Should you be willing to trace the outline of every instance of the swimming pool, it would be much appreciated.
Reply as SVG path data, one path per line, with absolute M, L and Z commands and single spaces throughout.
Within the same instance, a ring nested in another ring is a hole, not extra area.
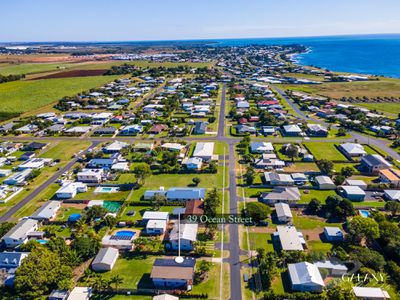
M 359 213 L 362 217 L 367 218 L 370 216 L 370 212 L 367 210 L 359 210 Z
M 101 187 L 97 187 L 94 192 L 97 193 L 113 193 L 119 191 L 119 188 L 117 187 L 105 187 L 99 186 Z
M 38 243 L 43 245 L 49 242 L 48 241 L 48 240 L 43 239 L 40 239 L 36 240 Z
M 123 231 L 119 231 L 115 233 L 114 234 L 115 237 L 124 237 L 131 238 L 135 236 L 136 232 L 127 230 L 121 230 Z

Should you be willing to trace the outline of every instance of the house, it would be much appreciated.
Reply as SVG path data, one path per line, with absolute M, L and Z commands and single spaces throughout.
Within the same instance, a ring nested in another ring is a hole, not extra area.
M 25 169 L 25 170 L 18 172 L 14 173 L 4 180 L 3 184 L 14 185 L 23 185 L 29 177 L 32 172 L 32 169 Z
M 168 212 L 164 212 L 146 211 L 143 215 L 142 220 L 147 223 L 146 224 L 146 233 L 150 235 L 157 235 L 162 234 L 165 232 L 169 218 L 169 214 Z
M 119 133 L 121 135 L 136 135 L 142 132 L 143 130 L 143 126 L 141 125 L 136 124 L 132 125 L 129 125 L 122 128 Z
M 113 164 L 111 168 L 112 171 L 121 172 L 125 172 L 130 170 L 129 165 L 129 163 L 127 162 L 118 162 L 114 164 Z
M 308 180 L 307 179 L 306 175 L 303 173 L 292 173 L 291 176 L 296 186 L 297 185 L 302 185 L 306 184 Z
M 316 137 L 327 137 L 328 135 L 328 129 L 325 127 L 319 124 L 307 124 L 307 133 L 309 136 Z
M 203 163 L 203 159 L 201 158 L 195 157 L 191 157 L 193 158 L 186 158 L 182 161 L 182 165 L 185 165 L 188 170 L 201 170 Z
M 28 160 L 34 157 L 35 157 L 36 153 L 35 155 L 35 152 L 31 151 L 26 151 L 28 152 L 24 152 L 19 158 L 19 160 L 24 161 Z
M 389 169 L 393 166 L 380 155 L 378 154 L 368 154 L 370 155 L 365 155 L 361 160 L 361 168 L 365 170 L 366 172 L 370 174 L 375 175 L 379 174 L 379 170 Z
M 133 145 L 132 148 L 135 151 L 141 152 L 145 152 L 152 151 L 154 148 L 154 144 L 152 143 L 137 143 Z
M 8 123 L 0 126 L 0 133 L 7 133 L 12 130 L 13 126 L 14 128 L 15 123 L 11 122 Z
M 207 122 L 196 122 L 195 121 L 194 126 L 192 133 L 195 134 L 205 134 L 206 132 L 207 126 L 210 124 Z
M 257 130 L 256 129 L 255 127 L 246 125 L 237 125 L 236 128 L 237 133 L 240 134 L 247 134 L 247 133 L 251 134 L 255 134 Z
M 286 125 L 282 126 L 283 131 L 283 135 L 288 136 L 297 136 L 301 135 L 302 131 L 300 127 L 297 125 Z
M 275 203 L 274 206 L 278 221 L 284 223 L 291 222 L 293 217 L 289 205 L 286 203 Z
M 194 270 L 196 262 L 195 258 L 184 258 L 183 262 L 178 263 L 173 259 L 165 259 L 157 258 L 154 263 L 150 276 L 152 280 L 155 287 L 159 289 L 178 289 L 191 290 L 192 288 L 194 277 Z
M 272 135 L 275 134 L 276 130 L 274 126 L 262 126 L 261 131 L 264 136 Z
M 72 135 L 70 136 L 77 135 L 82 135 L 87 133 L 91 130 L 91 126 L 74 126 L 76 127 L 72 127 L 64 131 L 64 134 L 67 135 Z
M 47 144 L 46 143 L 32 142 L 28 144 L 23 147 L 23 150 L 26 151 L 32 151 L 41 150 L 47 146 Z
M 364 287 L 354 286 L 352 289 L 354 295 L 357 299 L 374 300 L 385 300 L 390 299 L 390 296 L 388 292 L 379 287 Z
M 106 248 L 101 248 L 92 262 L 91 265 L 92 270 L 96 272 L 103 272 L 112 270 L 118 258 L 119 254 L 119 253 L 118 249 L 112 247 L 108 247 Z
M 75 197 L 78 192 L 82 193 L 87 191 L 87 186 L 85 183 L 79 182 L 67 182 L 63 184 L 61 188 L 56 191 L 56 195 L 58 199 L 70 199 Z
M 102 181 L 102 178 L 104 173 L 103 169 L 81 169 L 83 170 L 77 173 L 77 180 L 81 182 L 88 183 L 98 183 Z
M 117 158 L 113 155 L 115 155 L 114 153 L 110 158 L 95 158 L 91 159 L 88 163 L 88 167 L 90 168 L 94 168 L 111 169 L 112 165 L 117 162 Z M 119 154 L 115 154 L 117 155 Z
M 204 199 L 205 195 L 205 189 L 203 188 L 169 188 L 171 189 L 167 190 L 166 195 L 167 200 L 172 201 L 182 201 L 195 200 L 199 200 Z
M 301 195 L 299 189 L 296 187 L 285 187 L 277 186 L 270 192 L 262 193 L 261 196 L 261 201 L 271 205 L 277 203 L 282 202 L 290 204 L 293 203 L 297 203 L 300 199 Z
M 379 180 L 384 183 L 388 183 L 392 184 L 396 186 L 399 186 L 400 182 L 400 171 L 392 168 L 388 169 L 379 170 Z
M 178 143 L 165 143 L 161 145 L 161 149 L 162 148 L 169 151 L 178 152 L 182 151 L 185 147 L 185 146 Z
M 352 201 L 363 201 L 366 195 L 366 193 L 360 187 L 356 186 L 341 186 L 342 192 L 344 197 Z
M 53 201 L 48 201 L 42 205 L 39 209 L 34 212 L 30 217 L 32 219 L 40 221 L 47 221 L 51 220 L 55 218 L 58 211 L 61 207 L 61 202 L 52 200 Z
M 340 145 L 339 144 L 339 148 L 345 154 L 350 157 L 359 157 L 363 156 L 367 154 L 362 145 L 355 143 L 344 143 Z
M 29 254 L 29 252 L 9 252 L 5 251 L 7 252 L 0 252 L 0 265 L 1 277 L 0 282 L 5 286 L 11 287 L 14 285 L 15 275 L 16 271 L 21 264 L 24 258 L 25 259 Z
M 329 260 L 324 260 L 326 261 L 319 261 L 314 263 L 314 264 L 320 271 L 321 269 L 327 271 L 328 274 L 333 277 L 341 277 L 345 274 L 347 273 L 348 269 L 345 265 L 341 263 L 337 263 L 333 261 Z
M 161 294 L 163 295 L 159 295 L 153 296 L 153 300 L 179 300 L 179 298 L 178 297 L 167 294 Z
M 336 189 L 336 186 L 330 177 L 321 175 L 322 176 L 317 176 L 315 177 L 315 181 L 318 186 L 318 189 L 323 190 L 331 190 Z
M 156 124 L 154 125 L 153 125 L 151 129 L 147 132 L 150 134 L 158 134 L 168 129 L 168 126 L 163 124 Z
M 107 234 L 102 238 L 101 243 L 103 247 L 111 247 L 116 248 L 116 249 L 125 251 L 125 250 L 129 251 L 132 250 L 134 238 L 135 240 L 137 237 L 136 232 L 135 234 L 129 235 L 111 235 Z
M 64 131 L 65 130 L 65 126 L 62 124 L 56 124 L 52 125 L 47 128 L 46 127 L 46 132 L 48 133 L 52 133 L 52 134 L 56 133 L 60 133 Z
M 0 169 L 0 178 L 2 177 L 6 177 L 10 175 L 12 172 L 10 169 Z
M 199 142 L 197 143 L 192 156 L 194 157 L 203 159 L 205 161 L 209 161 L 213 159 L 214 143 L 212 142 Z
M 67 300 L 89 300 L 92 294 L 92 288 L 90 287 L 75 287 L 71 292 L 68 297 Z
M 23 134 L 27 134 L 35 132 L 38 130 L 38 126 L 33 124 L 28 124 L 26 125 L 15 130 L 15 131 Z
M 109 154 L 118 153 L 123 149 L 129 146 L 129 144 L 124 142 L 116 141 L 115 141 L 110 144 L 106 146 L 102 149 L 104 153 Z
M 52 160 L 51 159 L 35 158 L 31 158 L 18 166 L 18 170 L 23 171 L 21 170 L 32 169 L 40 169 L 44 167 L 46 163 L 47 163 Z
M 259 169 L 272 169 L 281 168 L 285 166 L 285 162 L 277 158 L 277 157 L 275 153 L 263 153 L 260 159 L 255 159 L 254 164 L 255 167 Z
M 384 190 L 384 198 L 390 201 L 400 201 L 400 190 Z
M 37 231 L 38 227 L 38 222 L 37 220 L 29 219 L 24 219 L 18 223 L 9 231 L 0 239 L 2 240 L 7 248 L 14 248 L 22 244 L 25 244 L 28 240 L 28 235 L 33 232 Z
M 94 130 L 93 134 L 96 135 L 112 135 L 116 133 L 118 131 L 117 128 L 116 128 L 112 126 L 107 126 L 109 127 L 100 127 Z
M 293 291 L 306 292 L 322 292 L 325 285 L 324 281 L 318 268 L 314 264 L 306 262 L 299 262 L 301 263 L 288 264 L 288 271 L 291 283 L 291 288 Z
M 185 206 L 185 210 L 184 212 L 185 216 L 192 215 L 202 215 L 204 212 L 204 202 L 201 200 L 189 200 L 191 201 L 186 201 Z
M 340 242 L 344 241 L 344 234 L 342 230 L 338 227 L 324 227 L 324 235 L 327 241 L 334 242 Z
M 260 153 L 258 154 L 267 153 L 273 153 L 274 149 L 272 143 L 268 142 L 251 142 L 250 146 L 251 152 L 252 153 Z
M 179 244 L 179 236 L 180 238 L 180 249 L 183 251 L 192 251 L 194 247 L 194 242 L 198 241 L 197 240 L 198 223 L 185 223 L 181 224 L 179 229 L 179 227 L 177 223 L 176 223 L 171 231 L 169 235 L 169 239 L 171 244 L 171 249 L 176 250 L 178 250 Z
M 284 226 L 278 225 L 276 229 L 278 230 L 272 235 L 279 240 L 282 250 L 289 251 L 296 251 L 294 250 L 302 251 L 304 250 L 306 243 L 304 239 L 303 234 L 297 230 L 294 226 Z
M 366 190 L 368 185 L 367 183 L 366 183 L 362 180 L 347 179 L 344 181 L 344 185 L 353 186 L 357 186 L 361 188 L 362 190 Z
M 245 101 L 238 101 L 236 105 L 237 109 L 243 110 L 247 110 L 251 107 L 250 106 L 249 102 Z
M 264 179 L 267 184 L 274 185 L 286 185 L 284 186 L 290 185 L 294 185 L 294 181 L 291 176 L 290 174 L 286 174 L 271 172 L 264 172 Z

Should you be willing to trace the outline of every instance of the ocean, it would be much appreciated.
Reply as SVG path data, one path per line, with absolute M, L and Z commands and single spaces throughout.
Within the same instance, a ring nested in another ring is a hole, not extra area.
M 244 39 L 227 39 L 215 40 L 216 44 L 220 46 L 242 46 L 255 44 L 262 45 L 297 44 L 301 44 L 308 47 L 310 51 L 293 57 L 298 64 L 314 66 L 340 72 L 350 72 L 363 74 L 378 75 L 400 78 L 400 34 L 383 34 L 381 35 L 364 35 L 342 36 L 310 37 L 286 38 L 266 38 Z

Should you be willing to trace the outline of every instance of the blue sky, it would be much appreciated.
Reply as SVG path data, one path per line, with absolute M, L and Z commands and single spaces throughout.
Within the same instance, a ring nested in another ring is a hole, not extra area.
M 400 33 L 400 0 L 394 0 L 215 0 L 99 0 L 0 0 L 0 10 L 2 14 L 0 21 L 0 41 L 112 41 L 226 38 L 308 36 L 352 34 L 385 33 Z

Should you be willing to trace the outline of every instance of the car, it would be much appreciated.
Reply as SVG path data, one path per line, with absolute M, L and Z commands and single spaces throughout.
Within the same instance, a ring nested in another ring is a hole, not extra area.
M 249 280 L 248 275 L 249 274 L 244 273 L 246 274 L 243 274 L 243 278 L 244 282 L 248 282 L 248 278 Z

